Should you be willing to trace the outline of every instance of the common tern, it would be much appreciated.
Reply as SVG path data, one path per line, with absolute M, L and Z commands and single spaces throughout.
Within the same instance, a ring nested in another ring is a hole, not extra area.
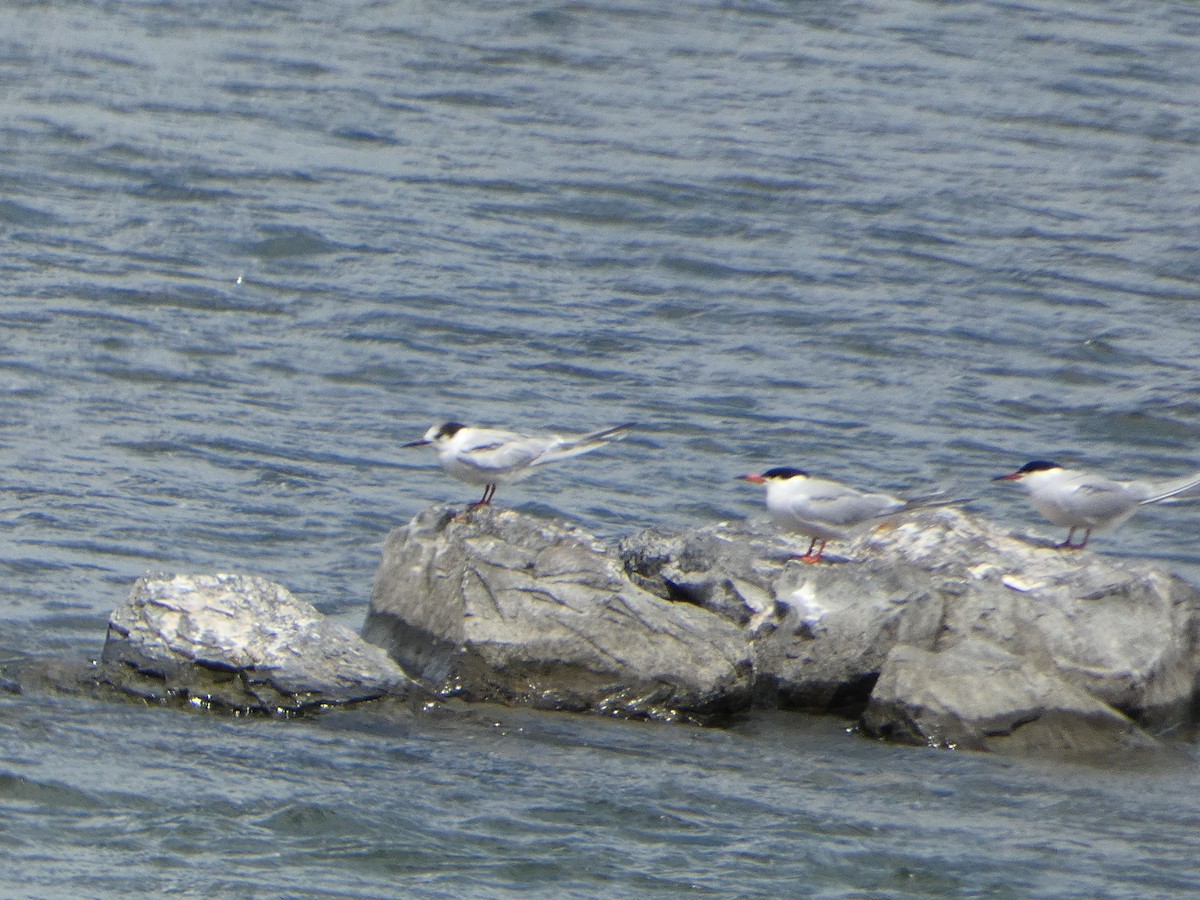
M 812 538 L 809 547 L 800 560 L 807 563 L 820 562 L 827 541 L 848 538 L 864 526 L 914 508 L 969 502 L 965 499 L 949 499 L 943 494 L 903 499 L 880 493 L 866 493 L 832 480 L 811 477 L 805 470 L 789 467 L 775 467 L 758 474 L 753 473 L 740 476 L 742 480 L 767 485 L 766 505 L 774 521 L 784 529 Z
M 1096 474 L 1067 468 L 1048 460 L 1033 460 L 1011 473 L 994 477 L 993 481 L 1018 481 L 1025 487 L 1036 510 L 1054 525 L 1069 527 L 1068 537 L 1059 547 L 1066 549 L 1081 549 L 1086 546 L 1092 533 L 1119 525 L 1135 513 L 1139 507 L 1157 503 L 1178 501 L 1200 497 L 1200 473 L 1171 481 L 1158 482 L 1138 481 L 1118 481 Z M 1076 530 L 1085 529 L 1083 540 L 1077 544 L 1072 542 Z
M 433 446 L 443 469 L 456 478 L 468 484 L 485 485 L 483 497 L 471 506 L 489 505 L 498 485 L 518 481 L 528 476 L 539 466 L 592 451 L 612 440 L 621 438 L 633 425 L 623 424 L 576 436 L 538 435 L 531 436 L 498 429 L 474 427 L 452 421 L 430 427 L 422 439 L 406 443 L 402 447 Z

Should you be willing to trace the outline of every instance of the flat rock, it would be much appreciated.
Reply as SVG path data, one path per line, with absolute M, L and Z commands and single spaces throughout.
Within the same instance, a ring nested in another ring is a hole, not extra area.
M 431 508 L 388 535 L 362 635 L 387 650 L 406 670 L 441 695 L 567 710 L 584 710 L 668 720 L 707 721 L 749 706 L 751 666 L 749 651 L 741 626 L 691 604 L 670 602 L 631 583 L 619 561 L 596 538 L 562 524 L 487 506 L 456 515 L 449 509 Z
M 123 691 L 157 701 L 179 699 L 235 709 L 285 712 L 405 694 L 414 684 L 392 659 L 348 628 L 329 619 L 279 585 L 257 577 L 230 575 L 178 575 L 143 577 L 135 585 L 128 600 L 111 614 L 99 679 Z

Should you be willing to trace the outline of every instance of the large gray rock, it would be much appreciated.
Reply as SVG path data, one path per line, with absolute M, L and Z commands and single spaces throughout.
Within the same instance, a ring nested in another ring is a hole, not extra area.
M 278 585 L 257 577 L 229 575 L 179 575 L 142 578 L 136 583 L 128 600 L 111 614 L 99 679 L 125 692 L 155 700 L 180 699 L 242 710 L 258 710 L 277 713 L 405 694 L 414 685 L 401 668 L 380 649 L 364 641 L 350 629 L 328 619 Z
M 673 533 L 646 531 L 611 546 L 564 524 L 488 507 L 461 513 L 434 507 L 388 536 L 361 639 L 262 579 L 212 576 L 143 579 L 111 620 L 103 677 L 123 690 L 153 698 L 178 697 L 243 709 L 287 710 L 367 699 L 414 689 L 406 670 L 434 695 L 674 720 L 709 721 L 759 704 L 862 716 L 867 733 L 931 745 L 1046 752 L 1122 749 L 1152 743 L 1147 733 L 1187 721 L 1194 715 L 1200 669 L 1200 594 L 1182 581 L 1142 562 L 1057 549 L 1047 543 L 1008 534 L 950 507 L 919 511 L 832 548 L 829 562 L 811 566 L 795 559 L 805 546 L 761 523 L 724 523 Z
M 941 652 L 933 652 L 906 645 L 897 645 L 889 654 L 863 717 L 863 728 L 871 735 L 946 748 L 1029 752 L 1051 748 L 1094 754 L 1109 754 L 1153 746 L 1144 733 L 1127 717 L 1053 673 L 985 641 L 969 638 Z
M 631 584 L 617 558 L 592 536 L 562 524 L 483 506 L 457 515 L 447 509 L 431 508 L 388 536 L 362 635 L 385 649 L 408 671 L 439 693 L 477 700 L 511 702 L 543 708 L 598 711 L 663 719 L 708 720 L 749 706 L 751 663 L 742 627 L 695 606 L 659 598 Z
M 869 552 L 853 563 L 807 565 L 794 559 L 804 548 L 760 525 L 723 523 L 669 535 L 649 531 L 623 540 L 618 550 L 631 577 L 648 589 L 671 599 L 693 603 L 744 625 L 754 664 L 756 704 L 820 712 L 856 712 L 864 706 L 888 652 L 899 641 L 930 645 L 942 619 L 944 599 L 937 582 L 915 567 Z
M 938 744 L 982 745 L 972 735 L 987 733 L 991 747 L 1001 734 L 1025 736 L 1007 742 L 1032 750 L 1077 749 L 1087 744 L 1084 733 L 1096 735 L 1098 746 L 1135 723 L 1153 730 L 1188 720 L 1195 702 L 1200 661 L 1200 596 L 1187 583 L 1140 562 L 1058 549 L 1045 542 L 1011 536 L 954 508 L 922 510 L 837 547 L 840 561 L 810 566 L 790 558 L 804 549 L 755 526 L 720 524 L 672 535 L 646 533 L 623 540 L 620 551 L 633 579 L 661 596 L 695 604 L 745 626 L 754 664 L 756 702 L 821 711 L 857 713 L 872 701 L 868 730 L 896 738 Z M 969 664 L 958 646 L 969 640 L 981 681 L 997 670 L 997 652 L 1018 661 L 1027 684 L 1044 689 L 1041 705 L 1024 692 L 1012 715 L 996 717 L 994 699 L 975 692 L 980 708 L 973 713 L 967 701 L 953 708 L 963 726 L 953 731 L 939 710 L 920 714 L 922 698 L 945 692 Z M 906 674 L 887 681 L 885 700 L 874 697 L 888 665 Z M 1108 715 L 1097 716 L 1093 704 L 1100 704 Z
M 1177 724 L 1191 717 L 1200 673 L 1200 595 L 1186 582 L 1143 562 L 1078 551 L 1065 551 L 1041 542 L 1005 534 L 980 521 L 951 510 L 926 511 L 912 521 L 869 537 L 862 548 L 919 568 L 940 581 L 943 590 L 957 597 L 948 603 L 930 649 L 942 652 L 969 638 L 988 641 L 1153 729 Z
M 933 745 L 1053 751 L 1132 746 L 1151 740 L 1143 731 L 1185 722 L 1191 715 L 1200 671 L 1200 596 L 1187 584 L 1145 564 L 1082 552 L 1063 552 L 1043 542 L 1008 535 L 954 508 L 920 510 L 839 546 L 829 562 L 811 566 L 794 558 L 805 548 L 761 523 L 724 523 L 673 533 L 650 531 L 628 537 L 612 549 L 576 529 L 502 510 L 428 510 L 389 536 L 363 633 L 439 693 L 557 708 L 700 720 L 755 704 L 859 715 L 869 733 Z

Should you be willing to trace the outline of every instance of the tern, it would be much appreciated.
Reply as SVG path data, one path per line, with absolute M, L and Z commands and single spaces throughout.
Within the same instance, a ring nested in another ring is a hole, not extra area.
M 820 562 L 827 541 L 848 538 L 864 526 L 910 509 L 969 502 L 965 499 L 948 499 L 942 494 L 903 499 L 880 493 L 866 493 L 832 480 L 813 477 L 803 470 L 790 467 L 775 467 L 758 474 L 740 475 L 741 480 L 767 485 L 766 505 L 772 517 L 782 528 L 812 538 L 808 550 L 799 559 L 807 564 Z
M 1119 525 L 1135 513 L 1139 507 L 1157 503 L 1178 501 L 1200 497 L 1200 473 L 1172 481 L 1157 482 L 1139 481 L 1119 481 L 1089 472 L 1069 469 L 1048 460 L 1033 460 L 1011 473 L 994 477 L 993 481 L 1019 481 L 1027 490 L 1033 507 L 1051 523 L 1070 528 L 1066 540 L 1058 546 L 1063 549 L 1081 549 L 1086 546 L 1092 533 Z M 1077 529 L 1084 529 L 1084 539 L 1077 544 L 1072 542 Z
M 526 435 L 499 429 L 474 427 L 451 421 L 430 427 L 421 439 L 407 443 L 403 447 L 433 446 L 443 469 L 456 478 L 469 484 L 484 485 L 484 495 L 471 508 L 490 504 L 498 485 L 518 481 L 528 476 L 539 466 L 592 451 L 613 440 L 621 438 L 634 425 L 624 424 L 574 436 L 544 435 Z

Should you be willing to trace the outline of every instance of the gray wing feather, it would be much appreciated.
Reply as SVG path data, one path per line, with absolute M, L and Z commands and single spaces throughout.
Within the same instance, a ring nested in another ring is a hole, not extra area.
M 1081 514 L 1088 517 L 1094 517 L 1101 521 L 1112 516 L 1119 515 L 1133 506 L 1137 500 L 1136 494 L 1131 493 L 1130 486 L 1122 483 L 1102 478 L 1091 477 L 1078 483 L 1075 488 L 1076 507 Z
M 470 447 L 463 448 L 459 455 L 459 461 L 483 472 L 503 472 L 530 466 L 561 439 L 553 437 L 529 437 L 510 432 L 495 430 L 481 430 L 477 438 Z
M 791 504 L 791 510 L 799 519 L 808 520 L 813 519 L 836 526 L 850 526 L 872 518 L 884 516 L 903 508 L 904 504 L 894 498 L 880 494 L 863 494 L 850 489 L 833 490 L 798 499 Z

